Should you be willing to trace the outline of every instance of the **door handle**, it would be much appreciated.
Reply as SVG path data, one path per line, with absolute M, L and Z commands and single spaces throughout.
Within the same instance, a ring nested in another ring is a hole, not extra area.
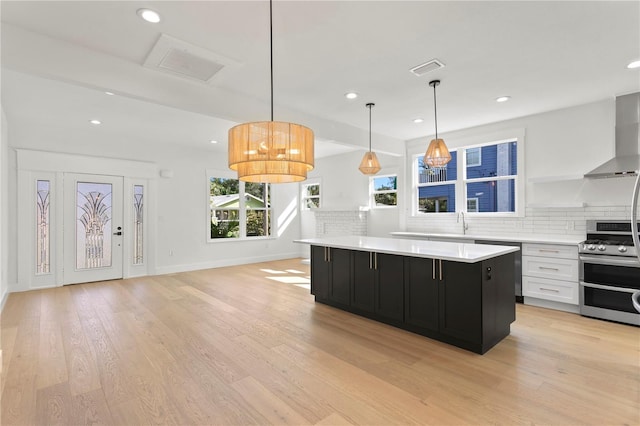
M 114 232 L 113 235 L 122 235 L 122 231 L 117 231 L 119 232 Z

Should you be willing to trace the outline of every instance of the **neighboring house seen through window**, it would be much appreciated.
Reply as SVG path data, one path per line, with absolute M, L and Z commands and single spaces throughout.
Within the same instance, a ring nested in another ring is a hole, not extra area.
M 270 184 L 242 182 L 236 179 L 209 177 L 209 197 L 210 239 L 266 237 L 271 235 L 271 217 Z
M 416 195 L 415 205 L 417 214 L 424 213 L 437 213 L 462 211 L 482 213 L 515 213 L 517 209 L 517 192 L 519 175 L 518 164 L 518 140 L 509 140 L 477 146 L 461 148 L 451 151 L 452 159 L 446 166 L 439 168 L 430 168 L 424 164 L 422 156 L 416 156 L 414 180 Z M 458 206 L 456 198 L 462 199 Z M 463 164 L 458 160 L 465 159 Z
M 397 175 L 387 175 L 383 176 L 370 177 L 370 182 L 371 206 L 375 208 L 384 207 L 393 207 L 397 206 Z

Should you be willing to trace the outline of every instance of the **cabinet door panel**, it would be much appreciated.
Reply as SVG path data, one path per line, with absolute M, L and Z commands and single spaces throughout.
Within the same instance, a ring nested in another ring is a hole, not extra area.
M 311 293 L 319 299 L 327 299 L 329 295 L 329 282 L 330 278 L 329 271 L 329 264 L 326 259 L 325 247 L 315 246 L 311 246 Z
M 452 262 L 442 261 L 442 274 L 443 280 L 439 281 L 440 319 L 440 331 L 444 334 L 471 342 L 480 343 L 482 339 L 482 310 L 481 263 L 469 264 L 458 262 Z
M 433 259 L 407 257 L 405 260 L 405 322 L 417 326 L 437 331 L 438 329 L 438 285 L 437 276 L 435 269 L 437 261 Z M 433 278 L 435 273 L 436 279 Z
M 353 259 L 354 265 L 354 275 L 351 299 L 351 305 L 356 308 L 360 309 L 367 312 L 374 312 L 374 294 L 375 274 L 372 265 L 371 259 L 372 253 L 360 251 L 354 251 L 354 255 Z
M 330 293 L 329 298 L 333 301 L 343 304 L 348 305 L 350 298 L 350 286 L 352 274 L 351 260 L 352 252 L 349 250 L 331 248 L 329 254 L 331 272 L 330 287 Z
M 404 311 L 403 307 L 404 301 L 404 282 L 403 278 L 404 272 L 404 258 L 401 256 L 375 253 L 376 258 L 374 262 L 377 275 L 376 279 L 375 306 L 375 312 L 380 315 L 387 318 L 400 321 L 404 320 Z

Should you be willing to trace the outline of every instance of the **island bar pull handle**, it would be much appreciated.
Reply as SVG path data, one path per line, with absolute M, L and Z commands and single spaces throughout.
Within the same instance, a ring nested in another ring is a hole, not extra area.
M 441 259 L 437 260 L 439 261 L 439 278 L 441 282 L 443 280 L 442 265 L 442 261 Z
M 377 253 L 374 253 L 374 270 L 377 270 Z
M 432 279 L 435 280 L 436 278 L 436 259 L 432 259 Z
M 373 254 L 371 251 L 369 254 L 369 269 L 373 269 Z
M 328 262 L 331 262 L 331 248 L 329 247 L 327 247 L 327 256 Z

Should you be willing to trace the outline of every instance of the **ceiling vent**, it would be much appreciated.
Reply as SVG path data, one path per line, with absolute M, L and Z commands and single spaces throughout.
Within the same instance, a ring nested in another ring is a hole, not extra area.
M 148 55 L 143 65 L 149 68 L 154 69 L 195 80 L 208 83 L 213 79 L 215 75 L 227 67 L 239 66 L 241 64 L 236 61 L 218 54 L 164 34 L 162 34 Z
M 419 65 L 410 69 L 410 72 L 414 74 L 419 77 L 424 75 L 435 70 L 442 68 L 446 65 L 437 59 L 433 59 L 425 63 Z

